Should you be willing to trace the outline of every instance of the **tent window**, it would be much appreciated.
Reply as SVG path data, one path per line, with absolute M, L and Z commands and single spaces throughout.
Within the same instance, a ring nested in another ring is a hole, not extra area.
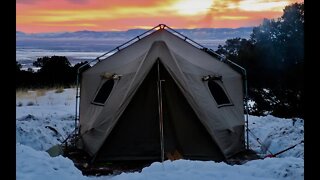
M 103 105 L 109 96 L 113 88 L 114 84 L 114 80 L 112 78 L 111 80 L 107 80 L 102 86 L 99 90 L 95 97 L 94 101 L 93 102 L 94 104 Z
M 218 106 L 223 105 L 230 105 L 231 103 L 227 95 L 222 87 L 214 80 L 209 80 L 208 82 L 208 86 L 213 97 L 218 105 Z

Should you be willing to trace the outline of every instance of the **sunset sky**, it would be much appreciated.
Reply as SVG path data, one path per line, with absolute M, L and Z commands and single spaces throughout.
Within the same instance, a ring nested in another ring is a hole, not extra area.
M 174 28 L 202 28 L 206 27 L 215 28 L 220 28 L 222 27 L 231 28 L 260 25 L 263 18 L 273 18 L 280 17 L 285 6 L 295 2 L 303 2 L 303 0 L 16 0 L 16 29 L 27 33 L 50 32 L 89 30 L 99 31 L 124 30 L 135 28 L 150 28 L 162 23 Z

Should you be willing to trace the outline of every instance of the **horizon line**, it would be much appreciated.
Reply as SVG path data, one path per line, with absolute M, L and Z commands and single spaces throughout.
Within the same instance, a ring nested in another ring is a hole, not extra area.
M 149 27 L 151 28 L 136 28 L 121 30 L 110 30 L 100 31 L 84 29 L 75 31 L 57 31 L 39 32 L 26 32 L 18 30 L 16 30 L 16 33 L 19 32 L 26 34 L 39 34 L 56 33 L 71 33 L 84 31 L 95 32 L 125 32 L 131 30 L 146 30 L 146 31 L 151 29 L 154 27 Z M 233 29 L 248 28 L 252 28 L 257 26 L 242 26 L 240 27 L 234 28 L 222 27 L 218 27 L 216 28 L 212 27 L 208 27 L 190 28 L 173 28 L 171 29 L 180 30 L 186 30 L 203 29 Z M 168 27 L 170 27 L 169 25 Z

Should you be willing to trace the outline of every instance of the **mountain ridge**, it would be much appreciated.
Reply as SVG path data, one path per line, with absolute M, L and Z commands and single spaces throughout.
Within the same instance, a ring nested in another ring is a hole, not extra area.
M 61 32 L 39 33 L 27 33 L 20 31 L 16 31 L 16 48 L 37 48 L 51 50 L 63 50 L 82 51 L 86 50 L 93 51 L 102 51 L 109 50 L 147 31 L 146 29 L 130 29 L 123 31 L 96 31 L 84 30 L 69 32 Z M 174 29 L 185 36 L 209 48 L 216 48 L 220 44 L 224 44 L 225 40 L 238 37 L 243 38 L 249 38 L 252 31 L 253 27 L 241 27 L 239 28 L 205 28 L 183 29 Z
M 80 35 L 95 36 L 99 35 L 106 36 L 106 34 L 119 35 L 124 34 L 128 34 L 128 35 L 132 33 L 136 34 L 138 33 L 142 33 L 148 30 L 149 29 L 141 29 L 138 28 L 134 29 L 130 29 L 122 31 L 100 31 L 84 30 L 74 31 L 56 32 L 52 32 L 44 33 L 46 32 L 38 33 L 28 33 L 21 31 L 16 31 L 16 36 L 19 37 L 49 37 L 47 38 L 54 37 L 60 37 L 71 36 L 75 37 Z M 241 27 L 237 28 L 198 28 L 188 29 L 184 28 L 178 29 L 173 29 L 179 32 L 186 33 L 204 32 L 211 33 L 219 33 L 232 32 L 237 33 L 235 32 L 241 33 L 239 32 L 247 33 L 252 31 L 253 27 Z

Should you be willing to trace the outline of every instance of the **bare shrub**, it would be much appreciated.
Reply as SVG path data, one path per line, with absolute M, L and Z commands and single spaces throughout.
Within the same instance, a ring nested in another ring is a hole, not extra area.
M 64 89 L 61 87 L 60 87 L 54 92 L 56 93 L 60 93 L 64 92 Z
M 31 106 L 35 105 L 35 103 L 31 101 L 30 100 L 27 104 L 27 106 Z

